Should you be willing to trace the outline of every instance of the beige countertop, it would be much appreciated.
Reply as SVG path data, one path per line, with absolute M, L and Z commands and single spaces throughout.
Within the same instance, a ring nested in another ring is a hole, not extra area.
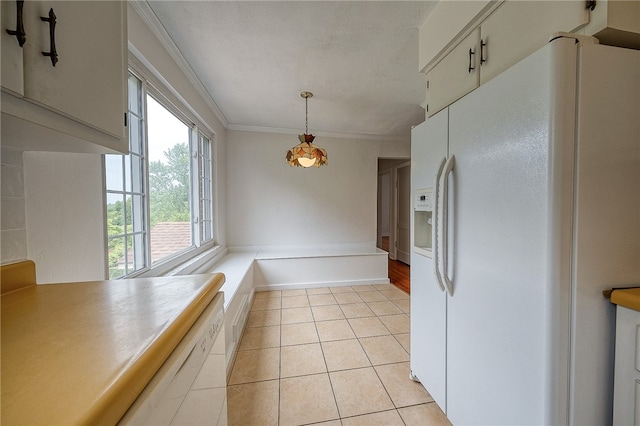
M 611 294 L 611 302 L 615 304 L 639 311 L 640 311 L 640 288 L 631 288 L 625 289 L 613 290 Z
M 199 275 L 40 285 L 29 285 L 1 295 L 1 336 L 2 424 L 56 424 L 60 425 L 83 424 L 115 424 L 136 398 L 225 282 L 222 274 Z

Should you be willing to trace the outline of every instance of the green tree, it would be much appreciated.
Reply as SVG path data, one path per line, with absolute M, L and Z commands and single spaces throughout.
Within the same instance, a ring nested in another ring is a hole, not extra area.
M 150 223 L 151 227 L 160 222 L 190 222 L 189 194 L 190 166 L 189 146 L 185 143 L 179 143 L 163 152 L 167 162 L 154 161 L 149 164 L 149 185 Z
M 107 206 L 107 236 L 120 235 L 124 233 L 125 229 L 131 230 L 131 217 L 128 213 L 125 218 L 124 204 L 121 200 Z M 116 269 L 118 262 L 124 255 L 124 238 L 115 238 L 109 239 L 108 248 L 108 259 L 110 271 L 110 278 L 115 278 L 121 276 L 123 272 Z M 130 204 L 130 199 L 128 199 L 126 204 Z

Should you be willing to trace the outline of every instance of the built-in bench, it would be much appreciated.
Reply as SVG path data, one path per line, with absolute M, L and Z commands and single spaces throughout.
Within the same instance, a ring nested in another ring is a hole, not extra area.
M 225 274 L 225 282 L 220 290 L 224 293 L 225 330 L 227 376 L 229 375 L 233 361 L 249 312 L 254 292 L 254 282 L 253 277 L 254 259 L 258 252 L 236 252 L 225 250 L 209 261 L 188 273 L 210 273 L 217 272 Z
M 255 291 L 263 291 L 323 287 L 349 286 L 368 284 L 388 284 L 388 253 L 373 246 L 363 245 L 334 247 L 298 248 L 289 250 L 268 248 L 250 251 L 233 249 L 225 250 L 190 273 L 203 273 L 220 272 L 225 275 L 225 283 L 221 289 L 224 293 L 225 303 L 225 328 L 227 363 L 227 373 L 229 373 L 247 320 Z
M 358 246 L 315 248 L 288 250 L 264 250 L 258 252 L 255 259 L 256 267 L 254 271 L 255 291 L 278 290 L 300 288 L 329 287 L 369 284 L 382 284 L 389 283 L 388 274 L 388 253 L 375 247 L 359 245 Z

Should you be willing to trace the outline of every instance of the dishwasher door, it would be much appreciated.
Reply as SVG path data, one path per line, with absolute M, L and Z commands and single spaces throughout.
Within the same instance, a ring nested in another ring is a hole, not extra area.
M 223 295 L 220 291 L 212 301 L 120 421 L 120 425 L 217 425 L 222 426 L 227 424 L 226 387 L 226 366 L 224 328 Z

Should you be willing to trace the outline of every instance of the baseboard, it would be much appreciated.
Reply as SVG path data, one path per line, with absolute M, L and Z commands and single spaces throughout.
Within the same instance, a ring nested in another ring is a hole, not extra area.
M 334 287 L 339 287 L 384 284 L 390 284 L 390 279 L 379 279 L 355 280 L 347 281 L 315 282 L 303 283 L 279 284 L 255 285 L 255 291 L 268 291 L 283 290 L 304 289 L 311 288 Z

